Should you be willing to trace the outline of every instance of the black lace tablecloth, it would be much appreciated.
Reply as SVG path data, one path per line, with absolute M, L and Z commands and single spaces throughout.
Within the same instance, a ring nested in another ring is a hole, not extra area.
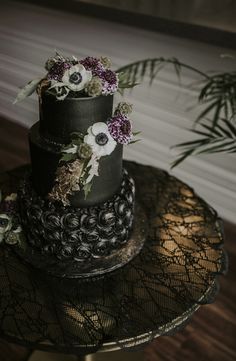
M 90 353 L 106 349 L 133 347 L 149 342 L 159 335 L 170 334 L 182 327 L 199 306 L 214 301 L 218 286 L 217 276 L 226 270 L 226 258 L 222 245 L 222 232 L 221 223 L 215 211 L 193 192 L 190 187 L 163 171 L 152 167 L 126 161 L 125 165 L 135 181 L 138 201 L 145 212 L 148 220 L 148 231 L 145 244 L 139 255 L 124 267 L 103 277 L 84 280 L 53 278 L 23 262 L 14 252 L 14 247 L 0 244 L 0 334 L 8 339 L 32 348 L 45 349 L 73 353 Z M 25 167 L 0 175 L 0 187 L 5 195 L 16 191 L 18 183 L 23 176 Z

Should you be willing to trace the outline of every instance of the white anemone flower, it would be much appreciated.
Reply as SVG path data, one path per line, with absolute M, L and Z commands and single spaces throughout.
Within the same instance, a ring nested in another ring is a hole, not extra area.
M 117 143 L 116 142 L 112 137 L 109 132 L 107 124 L 103 122 L 97 122 L 88 128 L 87 134 L 84 138 L 84 142 L 90 145 L 94 154 L 97 158 L 111 154 L 115 148 Z
M 83 65 L 81 64 L 77 64 L 73 66 L 66 70 L 62 78 L 62 83 L 66 86 L 71 90 L 76 92 L 81 90 L 84 89 L 87 84 L 91 79 L 92 77 L 92 73 L 91 71 L 87 71 Z
M 10 230 L 12 226 L 12 222 L 11 217 L 10 217 L 6 214 L 0 214 L 0 244 L 3 241 L 5 233 L 9 231 Z

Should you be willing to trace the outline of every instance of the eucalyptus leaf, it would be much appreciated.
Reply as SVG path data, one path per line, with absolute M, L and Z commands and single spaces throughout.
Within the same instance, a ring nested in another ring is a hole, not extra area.
M 63 154 L 60 160 L 60 162 L 65 161 L 63 162 L 68 162 L 74 160 L 78 159 L 77 158 L 77 155 L 75 154 L 70 153 L 66 153 L 64 154 Z
M 90 183 L 85 184 L 83 188 L 85 196 L 85 199 L 87 199 L 87 197 L 91 190 L 92 184 L 92 182 L 88 182 Z
M 128 88 L 129 89 L 130 88 L 131 89 L 136 86 L 140 84 L 141 83 L 121 83 L 123 84 L 119 84 L 119 89 L 124 89 Z
M 38 78 L 31 81 L 19 91 L 16 98 L 13 103 L 14 104 L 23 100 L 32 94 L 37 88 L 42 79 L 43 78 Z
M 138 142 L 142 140 L 141 139 L 137 139 L 137 140 L 132 141 L 127 144 L 130 145 Z
M 83 143 L 83 139 L 79 138 L 75 139 L 73 139 L 73 144 L 77 146 L 77 147 L 81 145 Z
M 141 131 L 136 131 L 138 132 L 133 132 L 133 136 L 137 136 L 137 135 L 141 134 Z
M 72 132 L 70 135 L 71 139 L 74 139 L 72 140 L 77 139 L 83 139 L 84 138 L 84 134 L 80 132 Z
M 71 148 L 72 146 L 73 148 L 73 143 L 69 143 L 69 144 L 63 146 L 61 149 L 62 152 Z
M 73 143 L 68 146 L 63 148 L 62 151 L 63 153 L 72 154 L 77 154 L 78 147 L 74 144 Z
M 53 85 L 50 85 L 52 86 L 48 89 L 60 88 L 63 87 L 67 87 L 67 84 L 66 84 L 62 82 L 55 82 L 57 83 L 53 83 Z

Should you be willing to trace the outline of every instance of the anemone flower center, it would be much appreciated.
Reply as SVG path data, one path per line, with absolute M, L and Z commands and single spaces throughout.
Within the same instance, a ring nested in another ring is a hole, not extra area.
M 106 144 L 107 144 L 108 140 L 108 136 L 104 133 L 100 133 L 96 135 L 95 139 L 96 143 L 102 146 Z
M 75 72 L 71 74 L 69 79 L 70 83 L 77 84 L 81 83 L 82 79 L 82 77 L 80 73 L 79 72 Z
M 0 218 L 0 228 L 6 228 L 9 222 L 8 219 L 2 218 Z

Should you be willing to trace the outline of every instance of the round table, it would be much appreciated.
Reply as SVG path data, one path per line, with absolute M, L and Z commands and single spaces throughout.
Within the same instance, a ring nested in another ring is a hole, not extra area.
M 83 280 L 52 277 L 24 262 L 14 251 L 14 247 L 2 243 L 0 247 L 0 324 L 1 336 L 11 341 L 31 348 L 82 355 L 108 350 L 132 348 L 148 343 L 158 336 L 173 333 L 185 325 L 195 311 L 202 305 L 214 301 L 218 288 L 217 276 L 225 272 L 227 267 L 226 255 L 223 248 L 222 223 L 214 210 L 187 185 L 160 169 L 131 162 L 125 162 L 125 166 L 135 181 L 137 199 L 147 217 L 147 231 L 145 244 L 139 254 L 125 266 L 102 277 L 93 277 Z M 28 165 L 0 175 L 0 188 L 4 196 L 17 191 L 17 187 L 25 172 Z

